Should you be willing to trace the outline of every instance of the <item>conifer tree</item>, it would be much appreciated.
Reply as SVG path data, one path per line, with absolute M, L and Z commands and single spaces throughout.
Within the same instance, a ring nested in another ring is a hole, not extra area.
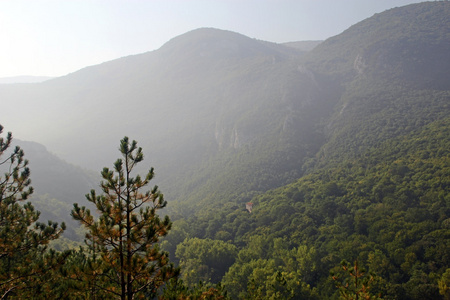
M 120 141 L 120 150 L 122 157 L 115 162 L 113 171 L 105 167 L 101 173 L 103 180 L 100 185 L 103 193 L 98 196 L 94 189 L 86 197 L 88 201 L 94 204 L 98 212 L 98 218 L 94 218 L 89 209 L 74 204 L 72 212 L 73 218 L 81 222 L 87 230 L 86 242 L 92 254 L 91 260 L 96 260 L 95 268 L 85 269 L 85 274 L 92 279 L 91 283 L 95 284 L 95 289 L 117 297 L 121 299 L 147 298 L 154 297 L 158 289 L 169 279 L 178 275 L 178 271 L 169 261 L 167 253 L 160 250 L 158 242 L 159 238 L 166 235 L 172 224 L 167 215 L 162 219 L 158 216 L 157 211 L 165 207 L 167 203 L 164 199 L 157 186 L 146 192 L 141 191 L 155 175 L 152 167 L 143 179 L 140 175 L 132 176 L 132 171 L 138 163 L 142 161 L 144 157 L 141 147 L 137 147 L 137 141 L 129 142 L 128 136 Z
M 6 138 L 0 137 L 0 171 L 4 174 L 0 178 L 0 299 L 5 299 L 11 296 L 23 297 L 24 293 L 39 294 L 40 285 L 36 283 L 53 268 L 63 263 L 65 256 L 52 251 L 47 251 L 47 244 L 52 240 L 58 238 L 65 228 L 64 222 L 61 226 L 56 223 L 49 221 L 47 225 L 37 222 L 40 213 L 34 209 L 33 205 L 29 202 L 22 205 L 22 203 L 29 198 L 33 191 L 31 184 L 28 161 L 24 159 L 24 152 L 18 145 L 13 151 L 9 150 L 12 140 L 12 135 L 9 131 Z M 4 131 L 0 124 L 0 134 Z
M 364 268 L 360 268 L 356 259 L 353 265 L 344 260 L 341 263 L 342 269 L 344 272 L 344 276 L 340 277 L 332 273 L 331 275 L 337 286 L 339 290 L 340 295 L 340 299 L 371 300 L 375 300 L 382 299 L 377 296 L 370 293 L 371 285 L 374 280 L 374 276 L 370 274 L 366 275 L 366 272 Z

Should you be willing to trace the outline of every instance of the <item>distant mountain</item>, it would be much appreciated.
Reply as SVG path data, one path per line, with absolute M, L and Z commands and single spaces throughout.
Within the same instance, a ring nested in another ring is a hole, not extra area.
M 7 86 L 0 88 L 0 96 L 6 101 L 2 116 L 3 121 L 18 137 L 36 140 L 43 143 L 67 160 L 86 166 L 99 168 L 111 161 L 115 154 L 104 155 L 99 160 L 95 153 L 101 149 L 115 149 L 120 138 L 127 134 L 141 141 L 156 139 L 158 143 L 148 143 L 152 148 L 182 138 L 188 145 L 183 146 L 184 152 L 195 146 L 191 143 L 194 139 L 190 134 L 197 134 L 206 129 L 210 130 L 208 136 L 213 137 L 216 129 L 224 126 L 221 120 L 227 114 L 236 119 L 254 106 L 257 100 L 259 107 L 274 97 L 267 89 L 274 90 L 280 100 L 287 102 L 293 93 L 286 91 L 297 85 L 285 83 L 284 78 L 291 76 L 290 80 L 299 80 L 287 73 L 276 71 L 283 68 L 290 68 L 292 73 L 299 72 L 297 77 L 306 76 L 288 63 L 288 58 L 299 55 L 295 49 L 251 39 L 235 33 L 213 29 L 199 29 L 174 39 L 156 51 L 128 57 L 84 69 L 69 75 L 34 86 Z M 178 158 L 180 153 L 167 153 L 176 149 L 165 144 L 160 151 Z M 20 114 L 14 110 L 15 105 L 23 107 Z M 83 145 L 90 145 L 89 149 L 80 152 Z M 189 136 L 181 132 L 187 127 L 190 132 Z M 28 121 L 16 122 L 22 117 Z M 227 128 L 229 136 L 233 128 Z M 238 114 L 234 109 L 240 106 Z M 273 81 L 274 87 L 267 85 Z M 198 152 L 196 148 L 188 151 Z M 121 121 L 114 120 L 116 115 Z M 206 149 L 205 144 L 200 147 Z
M 316 153 L 321 134 L 315 134 L 314 122 L 329 113 L 332 106 L 326 103 L 331 95 L 323 93 L 318 79 L 307 69 L 300 67 L 297 62 L 304 52 L 285 46 L 256 40 L 233 32 L 203 28 L 175 38 L 156 51 L 128 57 L 84 69 L 69 75 L 33 86 L 0 86 L 0 97 L 5 100 L 1 118 L 5 127 L 20 138 L 32 139 L 44 144 L 64 159 L 83 166 L 99 170 L 104 166 L 110 166 L 116 159 L 118 142 L 125 134 L 140 142 L 147 156 L 146 164 L 155 166 L 160 187 L 172 196 L 168 198 L 188 199 L 187 194 L 193 191 L 202 193 L 191 198 L 206 201 L 212 195 L 208 190 L 220 182 L 227 185 L 216 171 L 223 169 L 224 173 L 233 174 L 229 180 L 239 180 L 256 167 L 251 173 L 265 175 L 255 177 L 248 188 L 245 184 L 235 192 L 246 193 L 248 189 L 262 191 L 291 181 L 301 175 L 301 166 L 305 157 Z
M 46 81 L 51 79 L 54 77 L 42 76 L 16 76 L 14 77 L 6 77 L 0 78 L 0 84 L 5 84 L 24 83 L 38 83 Z

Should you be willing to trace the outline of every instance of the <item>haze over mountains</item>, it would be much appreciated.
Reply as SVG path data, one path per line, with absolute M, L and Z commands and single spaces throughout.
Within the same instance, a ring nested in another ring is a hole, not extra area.
M 343 147 L 349 147 L 343 129 L 350 122 L 351 130 L 365 127 L 354 123 L 359 119 L 363 122 L 370 118 L 376 118 L 381 122 L 380 113 L 361 117 L 361 111 L 351 109 L 358 105 L 378 105 L 372 102 L 363 104 L 374 92 L 388 94 L 387 80 L 400 79 L 407 89 L 417 89 L 423 84 L 441 89 L 448 89 L 447 73 L 449 61 L 445 56 L 449 49 L 446 29 L 449 22 L 442 12 L 436 16 L 429 13 L 429 3 L 387 11 L 353 26 L 338 36 L 328 39 L 307 55 L 295 48 L 252 39 L 236 33 L 209 28 L 195 30 L 173 39 L 155 51 L 123 58 L 86 68 L 68 75 L 38 84 L 9 85 L 0 87 L 0 96 L 4 101 L 1 122 L 19 138 L 39 142 L 68 162 L 95 170 L 108 166 L 115 160 L 118 140 L 127 135 L 137 140 L 145 150 L 148 164 L 156 167 L 158 178 L 171 184 L 180 176 L 188 176 L 195 181 L 213 180 L 219 169 L 227 173 L 223 166 L 224 160 L 229 160 L 228 169 L 237 168 L 248 163 L 247 169 L 256 164 L 259 173 L 266 169 L 264 179 L 256 179 L 254 186 L 261 186 L 263 190 L 289 182 L 301 176 L 304 161 L 315 157 L 321 147 L 321 155 L 341 154 L 336 143 L 344 142 Z M 410 18 L 407 10 L 421 10 L 423 18 Z M 403 114 L 388 122 L 399 122 L 410 118 Z M 352 143 L 378 143 L 382 140 L 352 141 Z M 399 90 L 388 96 L 394 98 L 407 92 Z M 416 34 L 423 27 L 430 28 L 427 34 Z M 439 15 L 443 15 L 438 28 L 433 27 Z M 200 168 L 206 172 L 194 180 Z M 403 133 L 401 129 L 395 126 L 397 131 L 393 136 Z M 445 111 L 438 108 L 439 115 L 445 115 Z M 239 164 L 235 157 L 245 157 Z M 346 149 L 343 153 L 352 153 L 353 149 Z M 382 97 L 377 101 L 390 101 Z
M 448 133 L 450 110 L 450 3 L 441 1 L 416 4 L 389 10 L 358 23 L 342 33 L 319 44 L 308 52 L 291 45 L 283 45 L 252 39 L 237 33 L 210 28 L 201 28 L 174 38 L 158 50 L 111 61 L 38 84 L 0 85 L 0 96 L 2 100 L 1 123 L 18 138 L 39 142 L 66 161 L 97 172 L 116 161 L 119 141 L 125 135 L 138 141 L 146 156 L 143 164 L 156 169 L 157 181 L 168 201 L 170 214 L 187 229 L 176 238 L 169 238 L 167 246 L 172 252 L 185 237 L 211 238 L 233 243 L 246 250 L 253 235 L 286 238 L 292 242 L 291 249 L 304 242 L 309 247 L 328 247 L 320 266 L 304 280 L 313 287 L 322 285 L 332 265 L 342 259 L 344 250 L 328 242 L 339 227 L 342 242 L 353 239 L 365 242 L 365 251 L 380 251 L 395 269 L 391 279 L 404 290 L 415 275 L 403 264 L 407 258 L 393 255 L 395 250 L 371 245 L 383 243 L 376 230 L 357 218 L 380 214 L 384 205 L 415 226 L 419 210 L 430 227 L 401 247 L 417 247 L 425 243 L 421 238 L 440 229 L 443 239 L 436 238 L 436 251 L 448 246 L 449 194 L 449 154 L 444 145 L 450 145 Z M 40 175 L 35 184 L 49 187 L 57 181 L 51 168 L 61 162 L 54 158 L 43 164 L 41 158 L 33 156 L 34 148 L 24 144 L 25 152 L 30 154 L 32 171 Z M 73 166 L 56 177 L 70 177 L 69 183 L 59 183 L 57 187 L 70 186 L 73 179 L 81 191 L 77 199 L 75 187 L 70 197 L 79 204 L 92 184 L 92 178 Z M 433 270 L 421 269 L 424 273 L 442 275 L 449 263 L 448 258 L 442 258 Z M 426 265 L 436 253 L 424 255 L 418 249 L 415 253 L 418 262 Z M 243 205 L 250 200 L 257 204 L 250 218 Z M 57 198 L 65 192 L 48 189 L 50 198 Z M 364 251 L 355 253 L 345 248 L 351 259 Z M 354 238 L 354 232 L 365 237 Z M 250 261 L 238 261 L 243 266 Z
M 349 143 L 342 136 L 349 121 L 354 132 L 356 121 L 377 118 L 381 124 L 380 113 L 362 117 L 360 111 L 351 109 L 360 105 L 379 106 L 372 101 L 363 105 L 374 93 L 388 94 L 388 81 L 400 80 L 403 86 L 385 99 L 381 97 L 376 101 L 385 102 L 413 90 L 424 89 L 431 95 L 449 88 L 446 72 L 449 68 L 447 28 L 449 22 L 444 14 L 431 15 L 428 4 L 419 4 L 391 10 L 373 17 L 353 26 L 341 34 L 322 43 L 308 55 L 295 48 L 252 39 L 236 33 L 209 28 L 195 30 L 173 39 L 156 51 L 127 57 L 86 68 L 68 75 L 38 84 L 20 84 L 0 86 L 0 96 L 3 100 L 2 123 L 19 138 L 39 142 L 67 161 L 86 168 L 97 170 L 114 162 L 118 140 L 126 135 L 140 142 L 147 155 L 149 164 L 154 165 L 161 179 L 196 174 L 198 170 L 214 166 L 222 169 L 223 160 L 230 160 L 229 169 L 236 162 L 235 157 L 245 157 L 245 162 L 255 157 L 253 153 L 261 153 L 257 163 L 261 169 L 278 170 L 275 175 L 267 172 L 270 187 L 289 182 L 301 176 L 305 159 L 314 158 L 321 147 L 321 156 L 339 152 L 337 143 L 345 141 L 343 147 L 349 147 Z M 422 18 L 410 18 L 408 10 L 421 11 Z M 392 119 L 394 123 L 411 117 L 402 114 Z M 446 111 L 436 107 L 438 115 L 444 116 Z M 429 28 L 426 34 L 416 34 L 424 27 Z M 397 132 L 390 137 L 403 133 L 401 129 L 393 125 Z M 440 92 L 441 102 L 446 103 L 447 97 Z M 382 141 L 353 141 L 371 144 Z M 403 111 L 412 107 L 404 102 Z M 433 6 L 447 7 L 443 2 Z M 353 149 L 347 149 L 346 154 L 352 153 Z
M 242 151 L 244 146 L 264 145 L 263 140 L 273 140 L 264 148 L 272 144 L 280 132 L 291 133 L 299 120 L 297 115 L 307 113 L 298 109 L 310 105 L 312 109 L 316 104 L 310 102 L 313 94 L 320 92 L 313 78 L 296 64 L 291 64 L 304 53 L 285 46 L 254 40 L 236 33 L 206 28 L 193 31 L 172 40 L 159 50 L 125 58 L 84 69 L 64 77 L 51 80 L 35 86 L 27 85 L 2 86 L 0 94 L 9 103 L 5 107 L 3 121 L 20 138 L 32 139 L 40 142 L 66 160 L 90 169 L 99 169 L 115 160 L 117 141 L 125 135 L 139 141 L 146 151 L 149 162 L 157 168 L 159 178 L 179 176 L 171 171 L 193 172 L 199 165 L 230 151 Z M 14 107 L 23 107 L 17 120 Z

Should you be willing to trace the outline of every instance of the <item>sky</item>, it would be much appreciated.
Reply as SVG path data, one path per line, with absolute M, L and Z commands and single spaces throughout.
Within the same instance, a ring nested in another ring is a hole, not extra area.
M 292 41 L 315 40 L 323 40 L 340 33 L 352 25 L 375 14 L 391 8 L 423 1 L 405 0 L 0 0 L 0 78 L 25 75 L 58 77 L 71 73 L 88 66 L 130 55 L 142 53 L 157 49 L 172 38 L 197 28 L 208 27 L 234 31 L 256 39 L 279 43 Z

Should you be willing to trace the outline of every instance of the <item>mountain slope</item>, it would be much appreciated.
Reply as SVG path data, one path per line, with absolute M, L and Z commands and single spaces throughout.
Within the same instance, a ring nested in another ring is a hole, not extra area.
M 117 60 L 81 70 L 75 73 L 31 87 L 27 85 L 0 87 L 0 95 L 6 102 L 2 115 L 3 124 L 18 136 L 26 135 L 44 144 L 65 159 L 83 166 L 98 169 L 111 165 L 116 158 L 117 143 L 125 134 L 140 142 L 148 159 L 148 166 L 156 166 L 157 180 L 169 198 L 201 203 L 210 201 L 211 189 L 234 185 L 239 181 L 243 182 L 253 173 L 252 182 L 233 188 L 235 193 L 224 198 L 225 190 L 211 200 L 224 203 L 233 198 L 238 201 L 242 194 L 264 191 L 291 181 L 301 175 L 301 166 L 306 157 L 314 154 L 320 145 L 321 134 L 315 132 L 315 122 L 330 112 L 332 105 L 328 101 L 330 96 L 321 86 L 322 82 L 307 69 L 297 63 L 303 52 L 281 45 L 256 40 L 231 32 L 205 28 L 192 31 L 170 41 L 159 50 Z M 23 107 L 21 111 L 15 110 L 16 105 Z
M 194 212 L 193 217 L 175 222 L 175 235 L 169 236 L 166 246 L 170 250 L 185 237 L 198 237 L 219 239 L 239 246 L 240 252 L 222 281 L 234 298 L 250 297 L 256 293 L 261 298 L 270 297 L 274 285 L 287 295 L 294 292 L 311 299 L 337 297 L 337 292 L 329 275 L 330 271 L 338 272 L 340 260 L 356 260 L 378 276 L 372 284 L 373 294 L 380 293 L 388 299 L 440 299 L 438 281 L 443 279 L 450 263 L 447 249 L 450 245 L 450 234 L 448 224 L 450 218 L 449 153 L 450 78 L 448 64 L 450 22 L 447 17 L 450 7 L 448 2 L 431 2 L 397 8 L 375 16 L 355 25 L 347 31 L 322 43 L 305 57 L 298 60 L 316 79 L 324 94 L 331 95 L 322 105 L 331 109 L 321 111 L 322 115 L 311 124 L 320 137 L 315 144 L 320 150 L 303 164 L 303 169 L 308 171 L 297 182 L 259 195 L 248 193 L 247 197 L 235 197 L 221 206 L 212 200 L 218 192 Z M 224 175 L 239 178 L 227 189 L 232 195 L 234 186 L 246 184 L 239 176 L 240 172 L 230 172 Z M 214 265 L 201 264 L 186 271 L 214 270 Z M 254 203 L 251 214 L 244 208 L 247 201 Z M 248 172 L 248 176 L 264 177 L 264 174 Z M 181 255 L 178 259 L 186 266 L 186 258 Z
M 393 9 L 383 12 L 354 25 L 342 33 L 325 41 L 308 54 L 308 65 L 314 66 L 315 70 L 329 74 L 338 74 L 344 80 L 352 80 L 357 76 L 361 77 L 372 74 L 399 81 L 410 86 L 414 86 L 438 89 L 449 89 L 446 70 L 448 70 L 449 64 L 447 55 L 450 48 L 449 33 L 450 22 L 448 18 L 449 6 L 444 0 L 436 3 L 426 2 Z
M 416 4 L 390 10 L 376 15 L 353 26 L 339 35 L 325 41 L 309 54 L 305 64 L 319 74 L 326 74 L 340 83 L 342 93 L 336 93 L 338 99 L 333 116 L 324 124 L 328 141 L 322 149 L 318 158 L 323 166 L 329 160 L 348 158 L 359 154 L 370 146 L 374 146 L 388 139 L 411 132 L 429 123 L 447 116 L 449 112 L 450 91 L 450 82 L 448 78 L 450 45 L 450 22 L 447 17 L 450 12 L 450 5 L 446 2 Z
M 321 291 L 321 298 L 329 298 L 337 292 L 330 284 L 329 271 L 337 272 L 340 261 L 344 259 L 351 261 L 358 260 L 360 264 L 379 277 L 370 285 L 372 294 L 381 293 L 385 299 L 441 299 L 439 295 L 438 280 L 450 265 L 450 258 L 447 251 L 450 246 L 450 152 L 450 118 L 428 124 L 420 131 L 394 139 L 368 151 L 360 159 L 348 160 L 329 168 L 324 168 L 301 178 L 297 182 L 253 198 L 253 210 L 250 215 L 241 207 L 226 216 L 227 221 L 233 217 L 234 221 L 225 223 L 216 233 L 216 237 L 225 237 L 223 231 L 231 232 L 228 238 L 247 241 L 224 279 L 224 283 L 232 295 L 244 294 L 251 285 L 250 280 L 260 272 L 289 274 L 291 264 L 300 264 L 301 275 L 297 280 Z M 264 270 L 252 263 L 251 258 L 269 262 L 271 260 L 280 261 L 275 267 Z M 286 261 L 291 254 L 286 250 L 298 248 L 305 252 L 301 259 Z M 255 255 L 255 242 L 264 245 L 265 253 L 259 256 Z M 283 278 L 289 281 L 291 274 Z
M 264 75 L 272 72 L 272 78 L 276 78 L 276 73 L 290 55 L 298 55 L 296 51 L 286 47 L 254 40 L 235 33 L 211 29 L 199 29 L 174 39 L 157 51 L 120 59 L 84 69 L 64 77 L 54 79 L 34 87 L 23 85 L 1 87 L 0 94 L 6 102 L 2 117 L 3 123 L 22 139 L 38 139 L 64 158 L 78 164 L 101 167 L 110 160 L 99 162 L 80 151 L 84 143 L 94 147 L 94 151 L 98 149 L 97 145 L 114 146 L 124 134 L 133 134 L 138 139 L 157 139 L 158 143 L 168 136 L 173 139 L 172 135 L 185 128 L 191 128 L 193 132 L 199 128 L 214 127 L 210 120 L 220 119 L 222 115 L 237 107 L 244 113 L 265 93 L 276 88 L 278 98 L 282 98 L 284 79 L 280 78 L 274 88 L 266 87 L 270 79 Z M 18 125 L 19 114 L 13 109 L 17 104 L 24 108 L 20 113 L 28 121 Z M 209 117 L 208 123 L 196 124 L 204 121 L 204 117 Z M 258 105 L 263 105 L 264 99 L 260 99 Z
M 70 239 L 81 241 L 83 237 L 76 234 L 79 224 L 70 218 L 70 213 L 73 207 L 73 203 L 77 202 L 89 207 L 88 203 L 86 203 L 84 195 L 89 193 L 91 189 L 97 188 L 99 183 L 98 176 L 68 163 L 47 151 L 44 146 L 34 142 L 30 142 L 13 140 L 14 144 L 19 146 L 24 150 L 26 159 L 29 159 L 29 167 L 31 171 L 31 179 L 34 190 L 30 200 L 37 210 L 41 212 L 39 221 L 45 223 L 49 220 L 55 221 L 59 223 L 66 222 L 67 227 L 64 236 Z
M 0 97 L 5 101 L 1 114 L 2 123 L 20 137 L 25 136 L 42 143 L 67 160 L 97 170 L 110 165 L 116 158 L 117 143 L 125 134 L 139 141 L 145 151 L 148 164 L 156 167 L 158 182 L 171 199 L 189 202 L 193 211 L 210 202 L 212 206 L 228 202 L 241 203 L 250 199 L 253 195 L 295 180 L 306 170 L 324 166 L 333 161 L 356 157 L 369 148 L 389 139 L 412 131 L 447 114 L 448 90 L 448 61 L 444 54 L 448 52 L 448 5 L 445 1 L 413 5 L 379 14 L 353 26 L 343 33 L 324 42 L 307 54 L 289 47 L 251 39 L 236 33 L 207 28 L 192 31 L 170 41 L 159 50 L 120 59 L 84 69 L 67 76 L 34 85 L 0 86 Z

